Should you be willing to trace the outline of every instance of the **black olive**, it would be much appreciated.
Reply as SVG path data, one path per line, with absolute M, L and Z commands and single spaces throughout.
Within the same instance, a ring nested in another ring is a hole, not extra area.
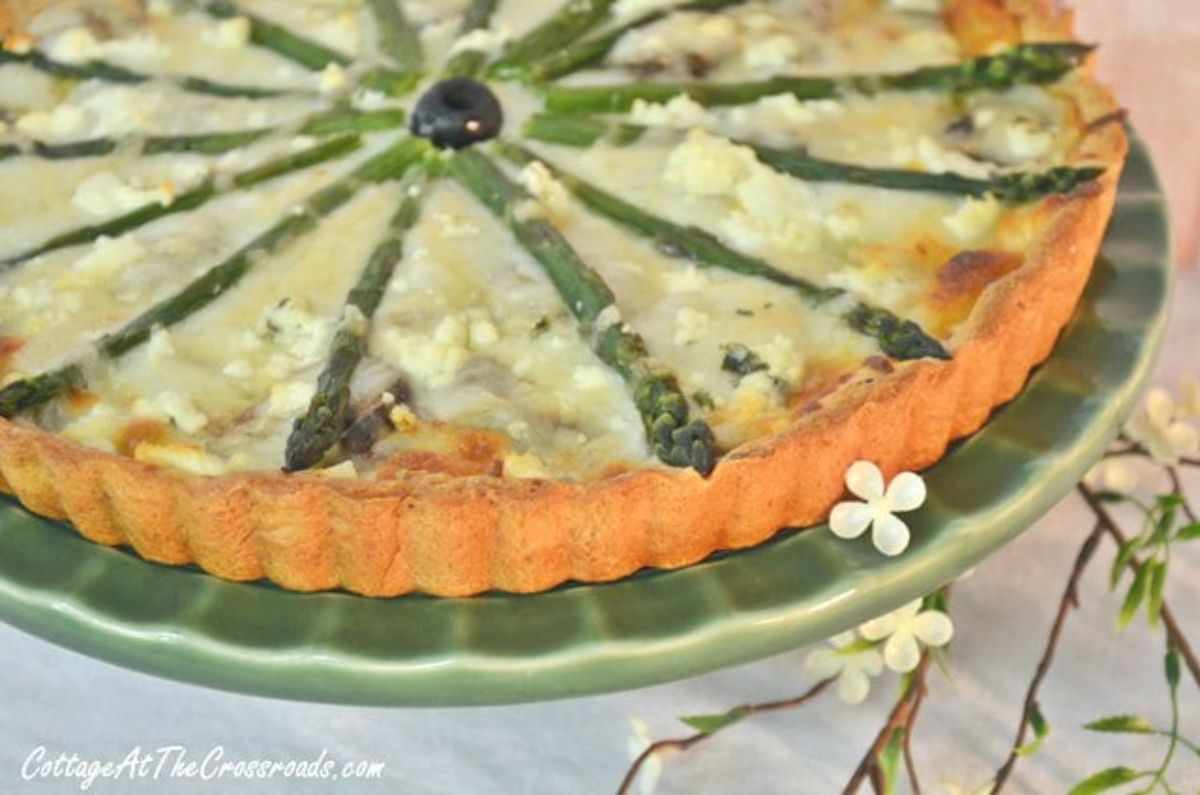
M 469 78 L 457 77 L 438 82 L 429 88 L 419 100 L 413 112 L 410 127 L 414 134 L 429 139 L 436 147 L 459 149 L 498 136 L 503 124 L 503 111 L 496 97 L 487 86 Z

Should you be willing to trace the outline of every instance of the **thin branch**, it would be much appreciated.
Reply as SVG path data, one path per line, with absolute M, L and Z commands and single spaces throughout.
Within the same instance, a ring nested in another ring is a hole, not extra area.
M 1170 641 L 1183 658 L 1196 685 L 1200 688 L 1200 662 L 1183 632 L 1179 623 L 1165 599 L 1161 607 L 1160 614 Z M 1079 484 L 1079 491 L 1092 509 L 1106 532 L 1120 545 L 1127 543 L 1127 538 L 1102 502 L 1087 486 Z M 1131 555 L 1126 566 L 1136 573 L 1144 564 Z
M 713 736 L 716 732 L 710 733 L 699 732 L 688 737 L 662 740 L 650 744 L 634 761 L 624 777 L 617 791 L 617 795 L 627 795 L 645 763 L 654 756 L 664 751 L 684 751 Z M 733 709 L 743 711 L 747 716 L 798 708 L 819 696 L 836 679 L 832 677 L 821 681 L 800 695 L 789 699 L 741 706 Z
M 1019 726 L 1008 756 L 997 772 L 992 792 L 998 795 L 1011 775 L 1019 756 L 1019 749 L 1024 745 L 1028 728 L 1037 703 L 1037 692 L 1048 672 L 1061 639 L 1067 616 L 1079 605 L 1078 584 L 1105 530 L 1102 521 L 1098 521 L 1079 550 L 1065 588 L 1041 658 L 1025 695 Z
M 1172 466 L 1165 468 L 1170 479 L 1175 493 L 1181 498 L 1183 509 L 1190 522 L 1195 523 L 1200 522 L 1196 512 L 1187 497 L 1178 468 Z
M 878 757 L 886 747 L 895 731 L 910 726 L 915 719 L 915 713 L 927 692 L 925 684 L 928 669 L 932 659 L 931 653 L 927 648 L 922 654 L 908 686 L 897 701 L 884 724 L 843 790 L 843 795 L 851 795 L 859 790 L 863 782 L 869 778 L 877 791 L 882 791 L 880 781 L 882 774 L 878 761 Z
M 1194 458 L 1181 458 L 1181 464 L 1185 466 L 1192 467 L 1200 467 L 1200 459 Z
M 921 795 L 921 787 L 912 751 L 912 739 L 916 722 L 918 718 L 923 699 L 915 703 L 910 713 L 909 718 L 905 726 L 905 731 L 902 741 L 902 750 L 905 766 L 910 784 L 912 795 Z

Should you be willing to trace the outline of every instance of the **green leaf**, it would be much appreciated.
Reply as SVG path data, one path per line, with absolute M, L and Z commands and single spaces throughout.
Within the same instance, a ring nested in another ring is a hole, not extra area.
M 883 775 L 884 786 L 883 791 L 886 795 L 891 795 L 895 792 L 900 768 L 905 731 L 902 726 L 893 731 L 888 743 L 878 756 L 879 765 Z
M 1147 618 L 1152 627 L 1156 627 L 1160 621 L 1167 570 L 1167 564 L 1163 561 L 1153 561 L 1147 564 L 1147 568 L 1152 568 L 1149 576 L 1148 597 L 1146 605 Z
M 1200 522 L 1186 525 L 1179 530 L 1175 538 L 1181 541 L 1188 541 L 1200 538 Z
M 1145 597 L 1148 589 L 1152 567 L 1148 564 L 1138 569 L 1133 582 L 1128 591 L 1118 617 L 1117 625 L 1120 630 L 1128 626 Z
M 1166 656 L 1164 661 L 1165 673 L 1168 683 L 1172 690 L 1177 689 L 1180 679 L 1181 672 L 1180 663 L 1180 655 L 1176 650 L 1171 649 Z
M 1115 589 L 1127 567 L 1128 563 L 1139 547 L 1140 543 L 1138 538 L 1134 538 L 1121 544 L 1113 563 L 1110 573 L 1110 589 Z
M 1126 767 L 1120 766 L 1105 769 L 1089 777 L 1070 790 L 1069 795 L 1089 795 L 1106 791 L 1138 779 L 1145 775 Z
M 1180 510 L 1180 503 L 1171 501 L 1167 499 L 1177 495 L 1167 495 L 1159 498 L 1159 506 L 1161 512 L 1155 521 L 1155 527 L 1152 539 L 1156 542 L 1165 542 L 1170 536 L 1177 522 Z
M 1125 496 L 1118 492 L 1107 490 L 1103 490 L 1095 493 L 1095 495 L 1100 501 L 1108 503 L 1120 503 L 1125 501 Z
M 680 717 L 679 720 L 702 734 L 710 735 L 739 722 L 752 713 L 748 706 L 739 706 L 725 713 L 684 716 Z
M 1050 728 L 1041 711 L 1038 703 L 1034 702 L 1027 717 L 1027 721 L 1034 732 L 1035 739 L 1017 749 L 1017 754 L 1024 757 L 1035 755 L 1040 749 L 1050 732 Z
M 1083 727 L 1091 731 L 1109 733 L 1122 733 L 1145 734 L 1154 733 L 1154 729 L 1147 720 L 1139 716 L 1123 715 L 1119 715 L 1102 718 L 1087 724 Z

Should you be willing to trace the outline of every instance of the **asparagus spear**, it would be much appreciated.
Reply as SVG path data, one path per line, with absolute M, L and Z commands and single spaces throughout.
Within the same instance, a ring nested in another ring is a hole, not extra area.
M 398 65 L 400 72 L 414 75 L 421 72 L 423 64 L 423 57 L 420 39 L 416 31 L 410 23 L 400 6 L 398 0 L 369 0 L 378 30 L 379 49 L 388 56 Z
M 84 380 L 82 367 L 77 364 L 71 364 L 35 377 L 17 381 L 0 390 L 0 416 L 7 419 L 46 403 L 71 389 L 83 386 Z
M 700 12 L 715 11 L 737 3 L 741 0 L 697 0 L 671 8 L 654 11 L 640 16 L 601 35 L 577 42 L 549 54 L 534 64 L 529 71 L 530 77 L 538 82 L 559 78 L 601 62 L 623 36 L 632 31 L 656 23 L 676 12 Z
M 474 50 L 461 50 L 449 59 L 443 68 L 443 77 L 476 77 L 481 73 L 486 57 L 484 53 Z M 489 28 L 498 0 L 473 0 L 466 11 L 458 32 L 459 38 L 477 30 Z
M 32 249 L 0 261 L 0 272 L 39 255 L 65 247 L 91 242 L 103 236 L 118 236 L 163 217 L 195 209 L 228 190 L 245 188 L 343 156 L 359 148 L 363 144 L 359 136 L 352 135 L 334 138 L 293 154 L 278 158 L 234 175 L 227 184 L 221 184 L 211 179 L 178 196 L 169 204 L 154 202 L 106 221 L 77 228 L 56 236 Z
M 792 289 L 816 306 L 847 295 L 841 288 L 821 287 L 808 280 L 782 271 L 759 259 L 748 256 L 729 248 L 708 232 L 692 227 L 685 227 L 645 212 L 609 193 L 543 160 L 543 164 L 582 202 L 596 212 L 652 240 L 664 251 L 674 256 L 685 257 L 702 266 L 723 269 L 768 280 Z M 855 301 L 843 317 L 851 328 L 875 339 L 887 355 L 900 360 L 927 358 L 949 359 L 950 355 L 938 341 L 927 334 L 914 322 L 901 319 L 886 309 L 871 306 L 861 301 Z M 536 155 L 518 146 L 502 142 L 501 152 L 512 161 L 523 164 L 537 160 Z
M 305 414 L 296 420 L 286 446 L 285 471 L 299 471 L 316 466 L 343 434 L 350 423 L 350 382 L 355 370 L 365 353 L 367 328 L 381 301 L 387 285 L 403 254 L 403 238 L 419 218 L 420 184 L 413 181 L 404 185 L 404 198 L 390 222 L 385 237 L 374 250 L 359 280 L 346 299 L 347 315 L 332 341 L 329 362 L 319 378 L 316 392 Z
M 211 155 L 224 153 L 250 144 L 275 132 L 277 128 L 257 128 L 247 130 L 227 131 L 175 136 L 153 136 L 142 139 L 98 138 L 62 144 L 33 142 L 29 154 L 52 160 L 104 156 L 124 147 L 135 149 L 144 155 L 171 153 L 187 153 Z M 327 137 L 342 134 L 361 133 L 392 129 L 404 126 L 405 113 L 398 109 L 360 111 L 349 108 L 338 108 L 311 116 L 295 130 L 298 135 Z M 19 145 L 0 146 L 0 160 L 24 154 Z
M 647 131 L 647 127 L 622 122 L 611 123 L 604 119 L 585 115 L 538 113 L 526 120 L 522 130 L 524 137 L 567 146 L 588 147 L 604 139 L 622 146 L 637 140 Z
M 312 71 L 322 70 L 331 63 L 346 66 L 353 60 L 346 55 L 313 40 L 295 33 L 282 26 L 245 11 L 227 0 L 210 0 L 204 4 L 204 10 L 213 17 L 223 19 L 242 17 L 248 20 L 250 27 L 250 41 L 259 46 L 272 51 Z
M 981 197 L 991 195 L 1001 200 L 1014 203 L 1028 202 L 1050 194 L 1067 192 L 1102 175 L 1104 169 L 1091 167 L 1059 167 L 1043 172 L 1021 172 L 998 175 L 990 179 L 973 178 L 953 173 L 932 173 L 900 169 L 862 167 L 815 158 L 799 151 L 788 151 L 742 143 L 751 148 L 761 162 L 779 171 L 807 181 L 824 181 L 845 182 L 899 190 L 936 192 Z
M 705 83 L 640 83 L 576 87 L 552 86 L 545 90 L 545 108 L 559 113 L 626 112 L 632 108 L 636 100 L 659 103 L 684 94 L 703 106 L 749 104 L 767 96 L 791 94 L 802 100 L 825 99 L 856 92 L 871 94 L 889 90 L 902 91 L 930 90 L 951 92 L 1006 89 L 1018 85 L 1052 83 L 1079 65 L 1092 48 L 1086 45 L 1067 42 L 1055 43 L 1021 44 L 1003 53 L 981 57 L 951 66 L 926 67 L 905 73 L 838 77 L 780 76 L 757 82 L 717 84 Z
M 608 18 L 610 8 L 616 0 L 567 0 L 559 10 L 538 26 L 510 45 L 502 56 L 492 67 L 492 73 L 503 78 L 523 73 L 537 60 L 568 45 Z
M 672 466 L 691 467 L 707 477 L 715 466 L 715 442 L 711 431 L 702 420 L 691 420 L 689 406 L 674 377 L 651 364 L 644 340 L 619 321 L 602 325 L 602 314 L 615 308 L 615 297 L 601 277 L 582 260 L 562 235 L 546 220 L 521 211 L 532 200 L 528 193 L 504 175 L 495 163 L 475 148 L 460 150 L 447 165 L 451 175 L 505 223 L 525 249 L 536 259 L 574 316 L 582 334 L 598 357 L 620 374 L 629 386 L 656 456 Z
M 289 213 L 226 259 L 203 274 L 176 293 L 150 308 L 118 330 L 102 338 L 97 345 L 99 354 L 105 359 L 116 359 L 144 342 L 155 327 L 170 327 L 192 316 L 231 289 L 267 255 L 291 243 L 318 225 L 319 221 L 346 203 L 366 184 L 399 177 L 428 153 L 428 144 L 421 139 L 405 138 L 358 166 L 348 175 L 312 195 L 294 211 Z M 37 407 L 82 384 L 82 366 L 76 362 L 42 375 L 18 381 L 0 390 L 0 416 L 8 417 Z
M 1067 192 L 1102 175 L 1104 169 L 1092 167 L 1059 167 L 1042 172 L 1018 172 L 999 175 L 989 179 L 973 178 L 946 172 L 925 172 L 902 169 L 864 167 L 816 158 L 798 150 L 784 150 L 738 141 L 738 144 L 753 150 L 759 160 L 778 171 L 810 182 L 842 182 L 890 189 L 933 192 L 980 197 L 991 195 L 1010 203 L 1025 203 L 1051 194 Z M 528 119 L 522 130 L 527 137 L 568 146 L 588 146 L 605 139 L 621 144 L 645 134 L 646 127 L 622 123 L 612 124 L 596 117 L 555 114 L 538 114 Z
M 332 64 L 343 66 L 351 65 L 353 59 L 347 55 L 254 14 L 248 13 L 233 3 L 226 0 L 208 0 L 202 4 L 206 12 L 217 18 L 224 19 L 236 17 L 245 17 L 250 23 L 250 39 L 255 45 L 267 49 L 312 71 L 320 71 Z M 378 68 L 364 75 L 360 81 L 360 85 L 392 95 L 404 94 L 415 85 L 419 77 L 419 68 L 412 70 L 404 69 Z M 372 0 L 373 4 L 384 0 Z
M 291 89 L 275 89 L 222 83 L 195 76 L 155 76 L 134 71 L 102 61 L 94 60 L 80 65 L 56 61 L 37 51 L 21 54 L 0 50 L 0 64 L 24 64 L 52 76 L 76 80 L 96 79 L 117 84 L 136 85 L 158 79 L 173 81 L 182 89 L 195 93 L 224 97 L 238 97 L 255 99 L 266 98 L 302 93 Z

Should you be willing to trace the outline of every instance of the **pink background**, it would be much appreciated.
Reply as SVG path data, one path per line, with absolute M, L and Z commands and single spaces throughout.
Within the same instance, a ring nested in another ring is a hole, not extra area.
M 1180 260 L 1194 268 L 1200 264 L 1200 108 L 1200 0 L 1074 0 L 1081 38 L 1101 43 L 1100 57 L 1102 78 L 1116 88 L 1118 96 L 1131 113 L 1131 119 L 1153 148 L 1171 203 Z

